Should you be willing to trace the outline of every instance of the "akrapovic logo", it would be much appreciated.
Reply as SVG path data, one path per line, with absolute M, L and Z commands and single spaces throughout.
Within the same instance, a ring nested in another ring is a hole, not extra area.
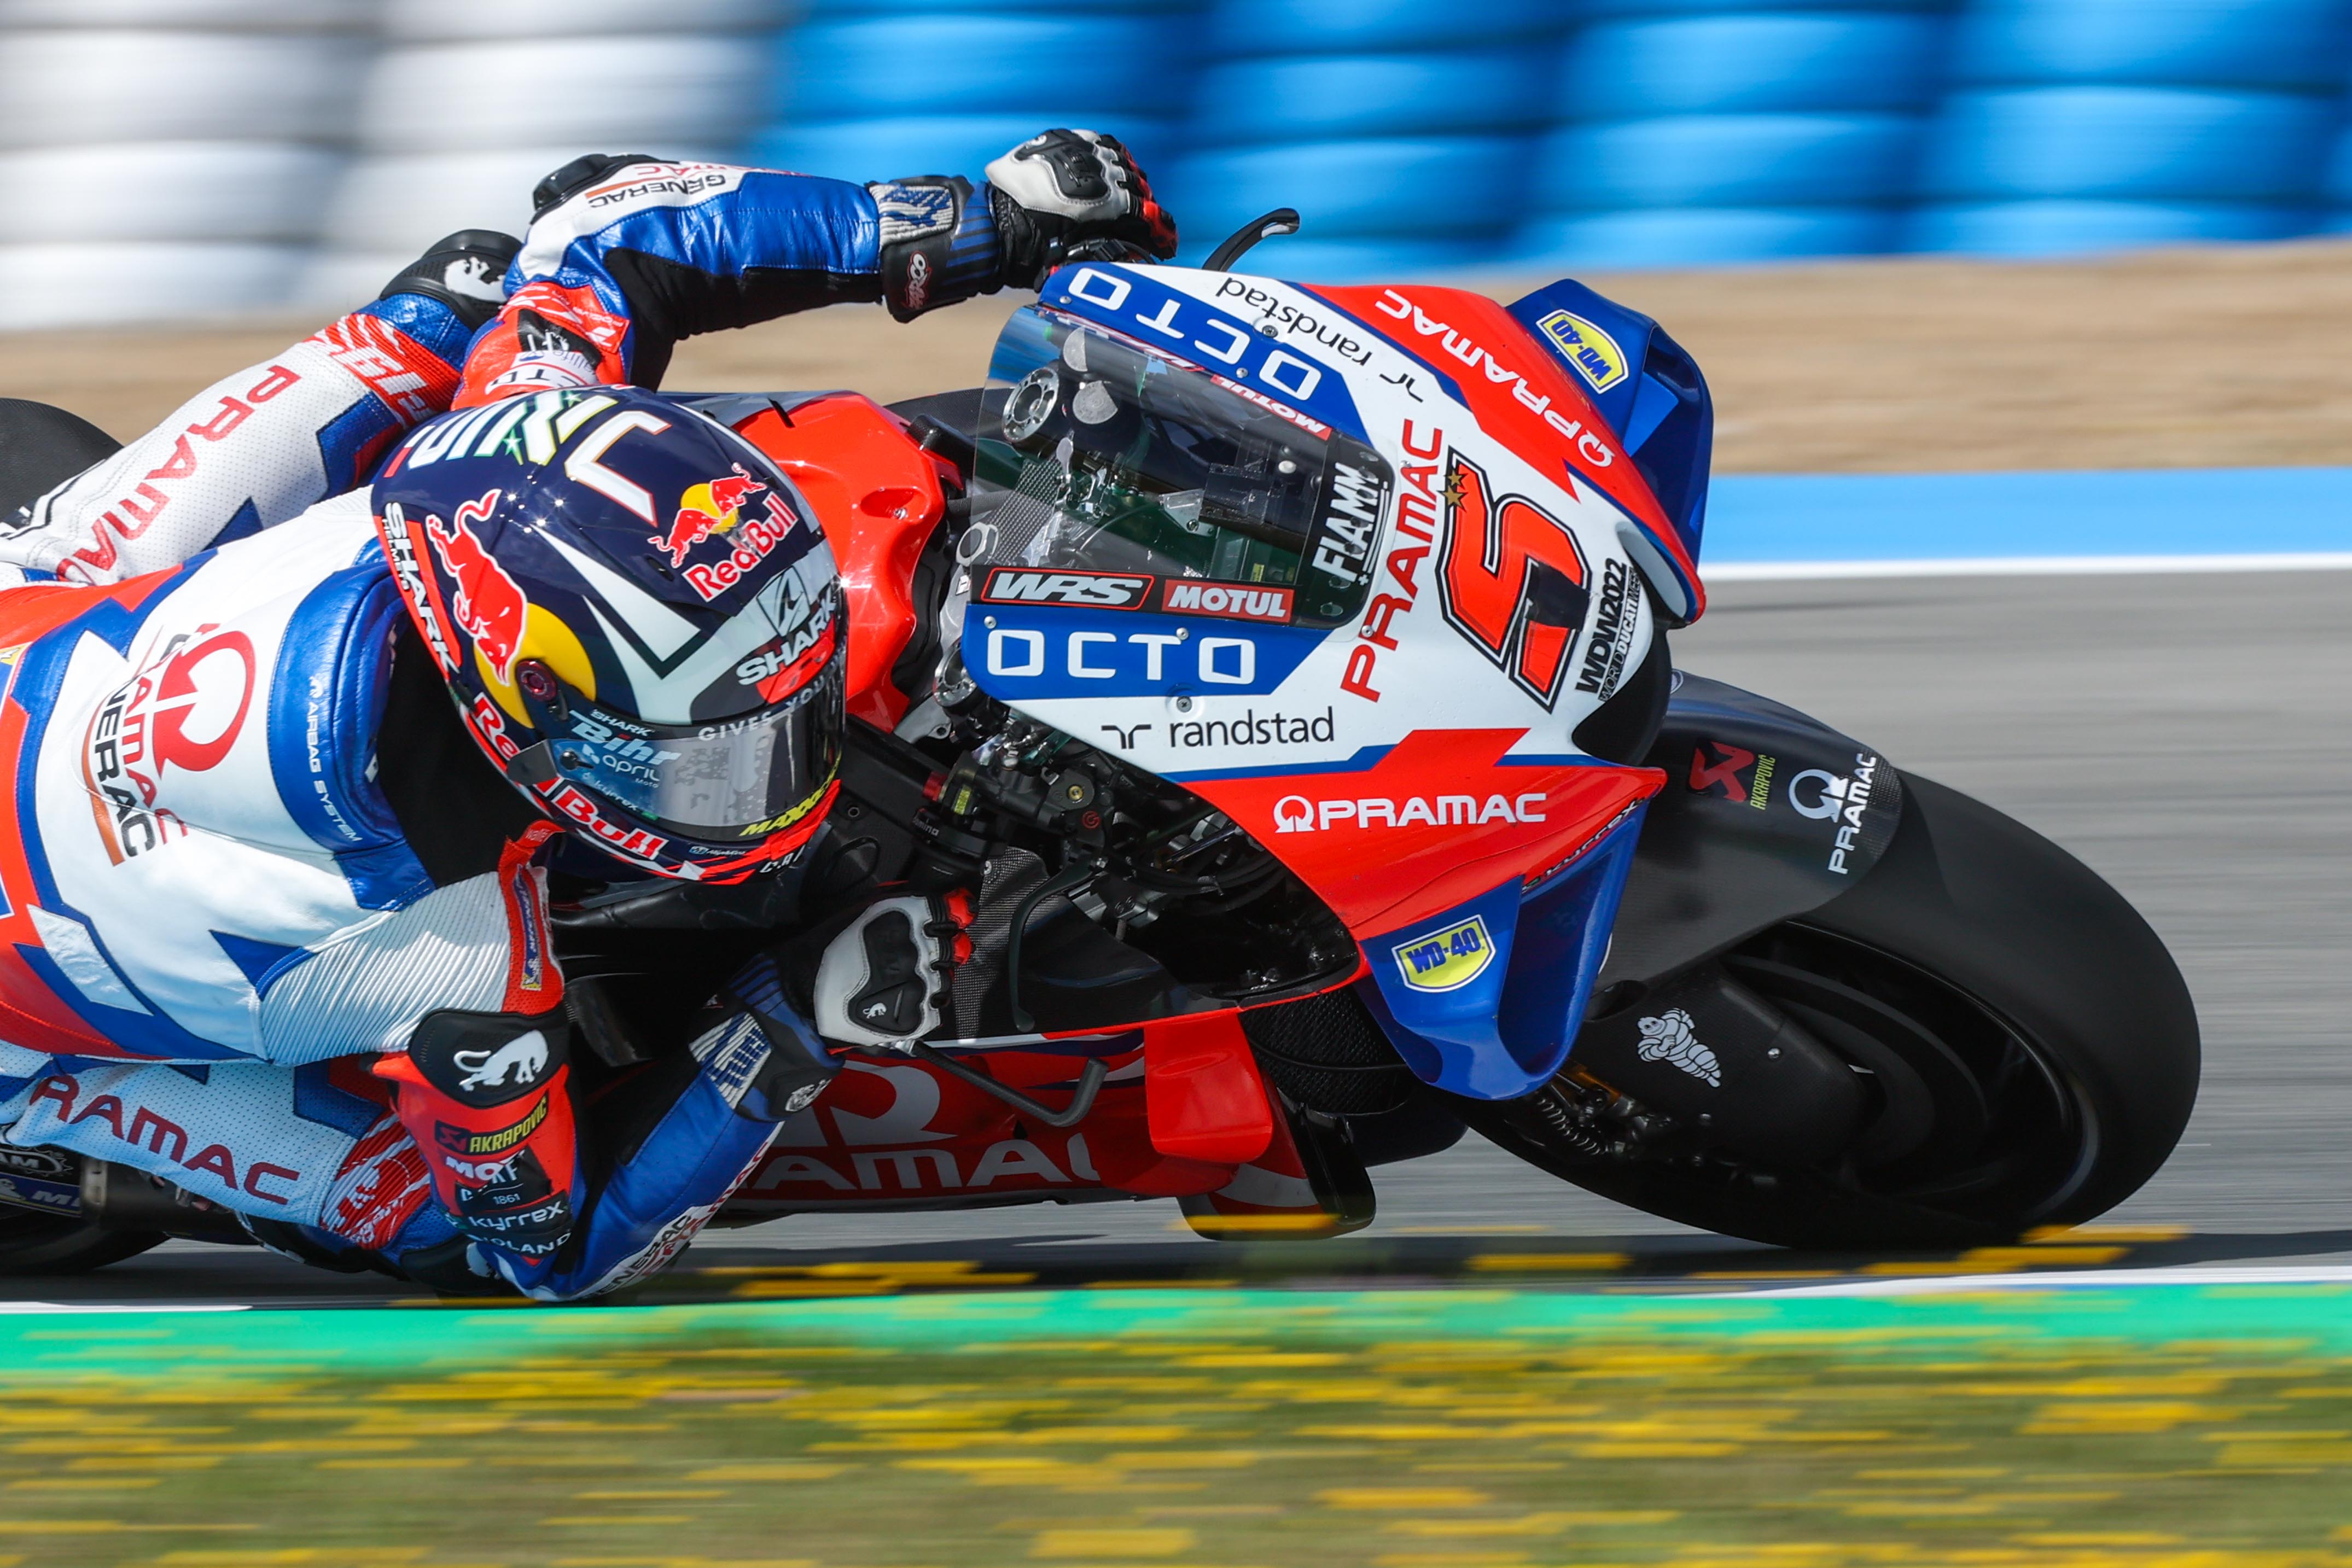
M 1133 609 L 1142 604 L 1156 580 L 1150 575 L 1061 571 L 999 567 L 991 570 L 980 595 L 982 601 L 1013 603 L 1055 603 L 1099 609 Z
M 449 1152 L 477 1159 L 506 1153 L 526 1141 L 542 1124 L 549 1113 L 549 1096 L 542 1095 L 523 1120 L 494 1132 L 478 1132 L 439 1122 L 436 1127 L 436 1142 Z

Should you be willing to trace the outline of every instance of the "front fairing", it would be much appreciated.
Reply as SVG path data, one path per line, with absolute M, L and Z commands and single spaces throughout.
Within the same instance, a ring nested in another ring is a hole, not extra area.
M 1571 739 L 1579 724 L 1635 674 L 1657 630 L 1631 539 L 1664 527 L 1642 481 L 1570 379 L 1492 301 L 1448 289 L 1325 290 L 1184 269 L 1082 266 L 1049 278 L 1040 308 L 1213 382 L 1224 395 L 1278 411 L 1304 442 L 1376 455 L 1377 489 L 1318 487 L 1317 504 L 1376 514 L 1356 589 L 1339 616 L 1313 612 L 1330 597 L 1297 576 L 1331 532 L 1321 516 L 1300 517 L 1294 565 L 1259 564 L 1257 582 L 1139 562 L 1131 551 L 1055 559 L 1052 573 L 976 573 L 962 640 L 965 665 L 986 692 L 1025 715 L 1187 788 L 1232 817 L 1330 905 L 1362 947 L 1375 1009 L 1416 1073 L 1451 1092 L 1500 1099 L 1532 1092 L 1560 1068 L 1601 958 L 1643 807 L 1664 776 L 1585 755 Z M 1007 394 L 1038 362 L 1035 343 L 1010 330 L 981 440 L 1004 439 Z M 1011 497 L 975 488 L 975 519 Z

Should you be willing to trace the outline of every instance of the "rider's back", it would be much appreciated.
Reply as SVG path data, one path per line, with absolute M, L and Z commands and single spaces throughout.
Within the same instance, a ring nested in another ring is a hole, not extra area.
M 511 988 L 559 984 L 544 974 L 509 974 L 512 919 L 538 920 L 537 891 L 520 857 L 502 883 L 498 842 L 419 847 L 404 829 L 378 758 L 389 748 L 396 781 L 436 718 L 455 731 L 446 713 L 408 703 L 393 747 L 380 746 L 405 619 L 360 494 L 320 503 L 300 526 L 225 546 L 178 569 L 112 586 L 20 589 L 0 596 L 0 648 L 9 659 L 0 710 L 0 763 L 15 784 L 0 805 L 0 883 L 15 939 L 0 946 L 0 993 L 12 1044 L 49 1053 L 205 1061 L 241 1056 L 293 1063 L 394 1048 L 434 1006 L 500 1009 Z

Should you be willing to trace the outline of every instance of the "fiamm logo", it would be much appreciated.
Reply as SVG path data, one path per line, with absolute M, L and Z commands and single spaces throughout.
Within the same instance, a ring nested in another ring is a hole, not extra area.
M 1603 392 L 1626 379 L 1630 367 L 1623 350 L 1611 335 L 1582 317 L 1565 310 L 1556 310 L 1542 318 L 1538 325 L 1595 392 Z

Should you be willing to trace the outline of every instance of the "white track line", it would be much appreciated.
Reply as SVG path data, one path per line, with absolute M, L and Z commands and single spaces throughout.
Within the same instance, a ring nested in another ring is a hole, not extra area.
M 89 1303 L 28 1301 L 0 1301 L 0 1314 L 132 1313 L 191 1313 L 246 1312 L 253 1310 L 248 1303 L 206 1304 L 177 1303 Z
M 1908 577 L 2135 574 L 2352 570 L 2352 551 L 2227 555 L 2068 556 L 1827 561 L 1703 563 L 1701 577 L 1707 582 Z
M 1889 1297 L 2001 1291 L 2191 1285 L 2203 1286 L 2309 1284 L 2352 1284 L 2352 1264 L 2235 1268 L 2166 1267 L 2118 1270 L 1881 1278 L 1714 1293 L 1710 1296 L 1839 1297 Z

